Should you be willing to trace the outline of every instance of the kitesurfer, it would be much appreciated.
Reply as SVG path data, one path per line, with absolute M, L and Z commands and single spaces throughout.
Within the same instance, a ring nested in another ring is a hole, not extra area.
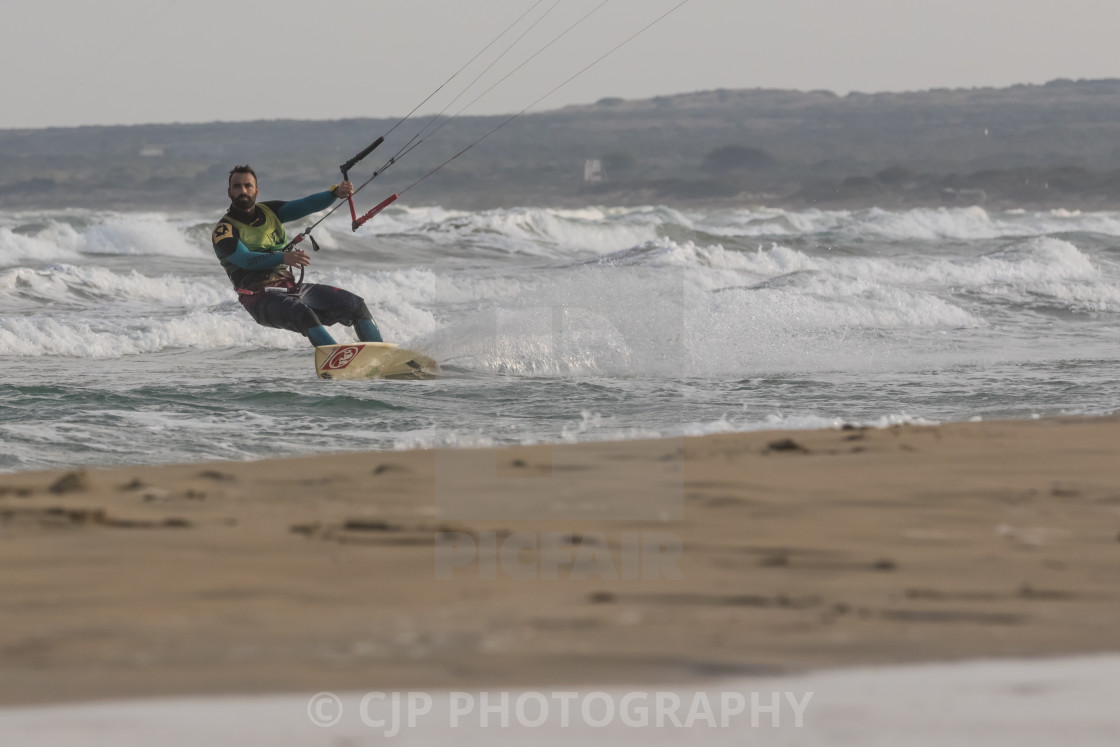
M 238 292 L 240 302 L 260 325 L 302 333 L 317 347 L 337 343 L 325 327 L 335 324 L 352 325 L 362 342 L 382 342 L 382 337 L 363 299 L 355 294 L 331 286 L 307 283 L 297 284 L 290 267 L 307 267 L 311 258 L 299 249 L 284 251 L 289 241 L 282 224 L 299 219 L 328 207 L 337 199 L 345 199 L 354 193 L 353 185 L 348 181 L 298 200 L 256 202 L 259 191 L 255 171 L 248 165 L 240 165 L 230 170 L 227 193 L 231 201 L 230 208 L 217 225 L 212 236 L 214 251 Z

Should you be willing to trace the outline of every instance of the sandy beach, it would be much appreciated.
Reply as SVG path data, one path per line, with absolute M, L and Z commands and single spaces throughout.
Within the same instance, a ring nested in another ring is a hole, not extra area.
M 727 434 L 684 439 L 470 450 L 355 453 L 266 461 L 3 474 L 0 480 L 0 704 L 7 706 L 147 697 L 577 685 L 704 682 L 719 678 L 767 677 L 852 666 L 1102 653 L 1120 650 L 1116 564 L 1120 551 L 1120 418 L 1110 417 L 837 430 Z

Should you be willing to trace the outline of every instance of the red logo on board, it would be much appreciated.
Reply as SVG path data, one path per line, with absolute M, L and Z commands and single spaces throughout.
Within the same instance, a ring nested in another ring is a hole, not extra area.
M 326 370 L 336 370 L 344 368 L 356 357 L 361 348 L 358 346 L 344 346 L 339 348 L 328 358 L 323 367 Z

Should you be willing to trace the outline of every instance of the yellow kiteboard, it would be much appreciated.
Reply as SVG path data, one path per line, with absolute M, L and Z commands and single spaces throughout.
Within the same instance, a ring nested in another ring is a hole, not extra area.
M 315 360 L 317 376 L 322 379 L 412 378 L 429 378 L 435 376 L 440 369 L 433 359 L 418 352 L 401 348 L 391 343 L 351 343 L 315 347 Z

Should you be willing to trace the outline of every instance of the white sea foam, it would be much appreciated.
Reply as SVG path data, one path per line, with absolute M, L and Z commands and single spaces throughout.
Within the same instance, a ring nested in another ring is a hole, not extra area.
M 949 294 L 967 291 L 1034 303 L 1046 298 L 1072 307 L 1104 310 L 1120 308 L 1120 288 L 1070 242 L 1046 237 L 1019 242 L 991 255 L 971 258 L 814 256 L 779 245 L 747 252 L 660 239 L 602 259 L 601 264 L 556 270 L 540 277 L 450 273 L 424 268 L 369 273 L 335 269 L 319 273 L 314 280 L 343 287 L 365 297 L 383 328 L 396 340 L 427 339 L 454 357 L 462 346 L 439 344 L 453 338 L 491 340 L 466 357 L 482 369 L 552 374 L 562 371 L 619 371 L 630 365 L 652 373 L 621 339 L 683 339 L 698 356 L 705 348 L 735 353 L 728 365 L 764 358 L 782 338 L 807 334 L 828 335 L 836 331 L 967 328 L 985 325 L 975 313 L 953 301 Z M 137 272 L 61 264 L 38 269 L 20 268 L 0 272 L 0 289 L 49 305 L 60 301 L 92 305 L 125 315 L 139 303 L 155 309 L 193 309 L 228 304 L 232 316 L 220 330 L 199 316 L 176 328 L 166 320 L 162 332 L 132 326 L 100 344 L 79 346 L 70 354 L 100 356 L 115 348 L 127 354 L 179 346 L 252 344 L 262 339 L 245 333 L 247 315 L 233 305 L 233 295 L 217 272 L 205 277 L 168 275 L 150 278 Z M 577 347 L 560 354 L 542 352 L 554 342 L 552 333 L 530 334 L 507 323 L 502 336 L 495 337 L 493 318 L 526 318 L 543 309 L 564 311 L 569 344 Z M 52 345 L 22 345 L 23 350 L 55 355 L 72 341 L 106 333 L 79 323 L 64 323 Z M 645 300 L 656 297 L 666 302 L 652 315 Z M 209 330 L 205 336 L 190 331 L 201 326 Z M 31 335 L 34 324 L 19 329 Z
M 841 211 L 757 209 L 683 212 L 662 207 L 561 209 L 519 208 L 474 212 L 393 206 L 368 224 L 352 240 L 390 234 L 421 236 L 445 245 L 462 243 L 509 253 L 551 257 L 611 254 L 656 239 L 666 230 L 683 229 L 719 236 L 745 238 L 824 234 L 835 240 L 870 238 L 931 241 L 949 238 L 963 240 L 1032 236 L 1083 231 L 1120 237 L 1120 213 L 1084 213 L 1064 211 L 991 214 L 979 207 L 938 209 Z M 0 214 L 0 260 L 9 265 L 23 262 L 71 260 L 83 254 L 130 255 L 200 258 L 209 257 L 208 228 L 215 216 L 171 216 L 159 213 L 134 214 L 73 211 L 65 214 Z M 326 250 L 340 246 L 335 232 L 346 222 L 341 219 L 323 224 L 314 234 Z
M 156 352 L 178 348 L 211 349 L 242 346 L 290 348 L 307 344 L 305 340 L 292 334 L 257 326 L 243 311 L 236 313 L 218 313 L 206 311 L 193 311 L 179 317 L 128 320 L 95 318 L 60 318 L 39 314 L 0 318 L 0 355 L 19 356 L 60 356 L 101 359 Z
M 0 265 L 9 266 L 35 261 L 73 260 L 80 255 L 81 237 L 72 226 L 62 223 L 53 223 L 48 227 L 33 234 L 16 233 L 8 227 L 0 228 Z
M 884 415 L 865 421 L 849 421 L 839 418 L 814 415 L 784 415 L 780 413 L 769 413 L 762 417 L 748 417 L 743 412 L 727 413 L 715 420 L 706 422 L 682 422 L 672 427 L 661 429 L 628 426 L 618 417 L 595 411 L 582 410 L 578 421 L 564 424 L 559 439 L 567 443 L 687 437 L 726 433 L 779 430 L 808 430 L 837 429 L 846 425 L 875 428 L 886 428 L 899 425 L 936 425 L 934 421 L 901 413 Z M 681 417 L 687 417 L 683 403 Z
M 696 215 L 682 224 L 717 236 L 738 237 L 774 237 L 800 235 L 825 235 L 835 240 L 870 237 L 904 240 L 934 241 L 941 239 L 971 240 L 1081 232 L 1120 236 L 1120 213 L 1083 213 L 1079 211 L 1010 211 L 991 213 L 980 206 L 956 208 L 919 208 L 902 211 L 889 211 L 876 208 L 856 211 L 840 210 L 835 211 L 763 209 L 726 210 Z
M 389 207 L 363 226 L 360 230 L 359 236 L 370 236 L 407 233 L 417 231 L 428 225 L 437 225 L 444 221 L 469 215 L 467 212 L 448 210 L 441 207 L 413 207 L 397 203 Z
M 65 215 L 23 216 L 21 221 L 7 220 L 8 225 L 0 228 L 0 261 L 5 266 L 35 262 L 72 261 L 82 256 L 97 255 L 198 258 L 207 256 L 208 247 L 189 237 L 188 227 L 197 221 L 180 219 L 173 220 L 165 214 L 77 213 Z
M 0 271 L 0 290 L 7 298 L 0 297 L 0 304 L 17 296 L 21 300 L 31 299 L 44 304 L 71 303 L 109 305 L 144 303 L 157 307 L 195 307 L 222 303 L 235 298 L 225 277 L 199 278 L 177 275 L 147 276 L 136 270 L 120 272 L 92 265 L 52 264 L 39 268 L 23 267 Z
M 457 211 L 397 204 L 352 235 L 341 212 L 315 231 L 322 248 L 306 278 L 363 295 L 388 340 L 424 350 L 448 367 L 437 397 L 416 396 L 430 384 L 391 388 L 368 382 L 316 384 L 314 403 L 293 406 L 273 372 L 302 378 L 310 369 L 310 346 L 300 335 L 258 326 L 240 306 L 208 243 L 216 214 L 137 214 L 85 211 L 0 213 L 0 353 L 7 362 L 3 394 L 15 419 L 0 423 L 0 469 L 66 465 L 72 461 L 229 458 L 373 445 L 378 448 L 668 436 L 769 427 L 833 427 L 837 424 L 1108 411 L 1115 408 L 1115 330 L 1120 312 L 1120 256 L 1113 256 L 1109 236 L 1120 235 L 1119 213 L 998 212 L 972 208 L 895 211 L 678 210 L 662 207 Z M 121 428 L 122 412 L 166 409 L 162 399 L 103 403 L 118 391 L 168 386 L 168 372 L 220 410 L 246 376 L 261 373 L 249 399 L 259 443 L 230 418 L 200 416 L 197 430 L 135 420 Z M 321 414 L 319 397 L 389 397 L 392 408 L 367 421 L 364 398 L 352 420 L 338 401 Z M 58 394 L 40 395 L 44 358 L 54 358 Z M 505 419 L 494 396 L 516 399 L 523 413 Z M 35 426 L 47 442 L 21 429 L 31 412 L 15 409 L 35 406 Z M 96 447 L 115 432 L 126 433 L 110 450 Z M 93 370 L 99 383 L 67 388 Z M 354 339 L 353 330 L 333 328 L 339 342 Z M 74 412 L 105 422 L 73 424 Z M 96 406 L 85 406 L 89 386 L 99 395 Z
M 374 222 L 380 221 L 369 235 L 406 234 L 423 237 L 442 245 L 466 244 L 475 248 L 511 254 L 545 257 L 577 256 L 615 251 L 655 237 L 663 219 L 634 219 L 640 214 L 629 211 L 622 212 L 591 208 L 575 210 L 532 208 L 513 208 L 472 213 L 434 209 L 403 210 L 383 213 Z
M 910 292 L 971 292 L 996 298 L 1032 303 L 1046 300 L 1075 309 L 1120 310 L 1120 283 L 1068 240 L 1047 237 L 1029 238 L 991 254 L 964 258 L 909 256 L 884 258 L 851 256 L 843 254 L 811 255 L 777 244 L 751 252 L 729 251 L 719 245 L 701 246 L 688 242 L 681 244 L 664 239 L 599 259 L 602 264 L 668 266 L 705 270 L 701 283 L 712 290 L 756 285 L 840 298 L 888 288 L 900 288 Z
M 199 246 L 187 240 L 182 230 L 168 222 L 165 216 L 158 214 L 142 214 L 138 215 L 114 215 L 105 217 L 82 232 L 82 252 L 92 254 L 190 257 L 204 256 Z

